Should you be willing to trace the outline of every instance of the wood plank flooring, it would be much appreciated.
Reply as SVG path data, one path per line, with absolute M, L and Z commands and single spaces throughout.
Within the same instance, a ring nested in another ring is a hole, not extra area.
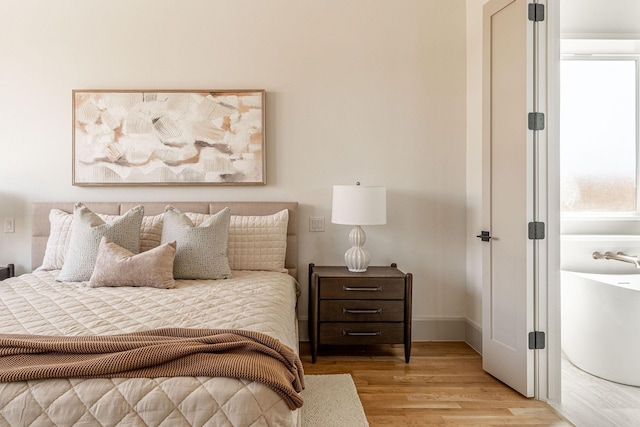
M 547 403 L 523 397 L 482 370 L 481 356 L 465 343 L 457 342 L 438 342 L 414 343 L 410 364 L 404 363 L 403 346 L 384 346 L 364 348 L 332 347 L 321 351 L 315 364 L 311 363 L 309 344 L 301 343 L 301 356 L 306 374 L 326 374 L 349 373 L 353 377 L 370 426 L 504 426 L 508 425 L 531 426 L 572 426 Z

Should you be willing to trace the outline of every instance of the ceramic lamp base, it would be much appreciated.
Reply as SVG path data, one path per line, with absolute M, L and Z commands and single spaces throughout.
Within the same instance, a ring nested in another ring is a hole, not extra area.
M 345 252 L 345 262 L 349 271 L 354 272 L 366 272 L 370 259 L 370 253 L 365 249 L 363 247 L 366 241 L 366 235 L 361 226 L 354 226 L 349 235 L 349 239 L 352 247 Z

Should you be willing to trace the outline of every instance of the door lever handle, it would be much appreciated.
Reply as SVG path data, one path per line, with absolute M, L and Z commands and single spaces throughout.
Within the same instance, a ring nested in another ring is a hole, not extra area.
M 481 239 L 484 242 L 489 242 L 492 238 L 489 231 L 481 231 L 481 234 L 476 236 L 476 237 Z

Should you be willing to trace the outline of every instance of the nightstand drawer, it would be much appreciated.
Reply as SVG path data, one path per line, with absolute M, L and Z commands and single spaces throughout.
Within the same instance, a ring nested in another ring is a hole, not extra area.
M 349 345 L 384 344 L 404 343 L 404 323 L 322 323 L 320 326 L 320 339 L 323 344 L 340 345 L 344 344 Z
M 320 317 L 324 323 L 325 321 L 334 322 L 355 322 L 360 321 L 369 322 L 392 321 L 402 322 L 404 318 L 404 302 L 400 300 L 395 300 L 391 301 L 385 300 L 320 300 Z
M 396 299 L 401 300 L 405 298 L 404 282 L 403 278 L 394 279 L 386 278 L 323 278 L 320 283 L 320 299 Z

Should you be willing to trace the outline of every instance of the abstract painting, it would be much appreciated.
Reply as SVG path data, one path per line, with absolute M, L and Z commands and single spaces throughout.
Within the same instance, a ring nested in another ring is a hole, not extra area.
M 121 185 L 261 185 L 266 183 L 265 160 L 265 90 L 228 90 L 222 91 L 200 90 L 121 90 L 73 90 L 73 186 Z

